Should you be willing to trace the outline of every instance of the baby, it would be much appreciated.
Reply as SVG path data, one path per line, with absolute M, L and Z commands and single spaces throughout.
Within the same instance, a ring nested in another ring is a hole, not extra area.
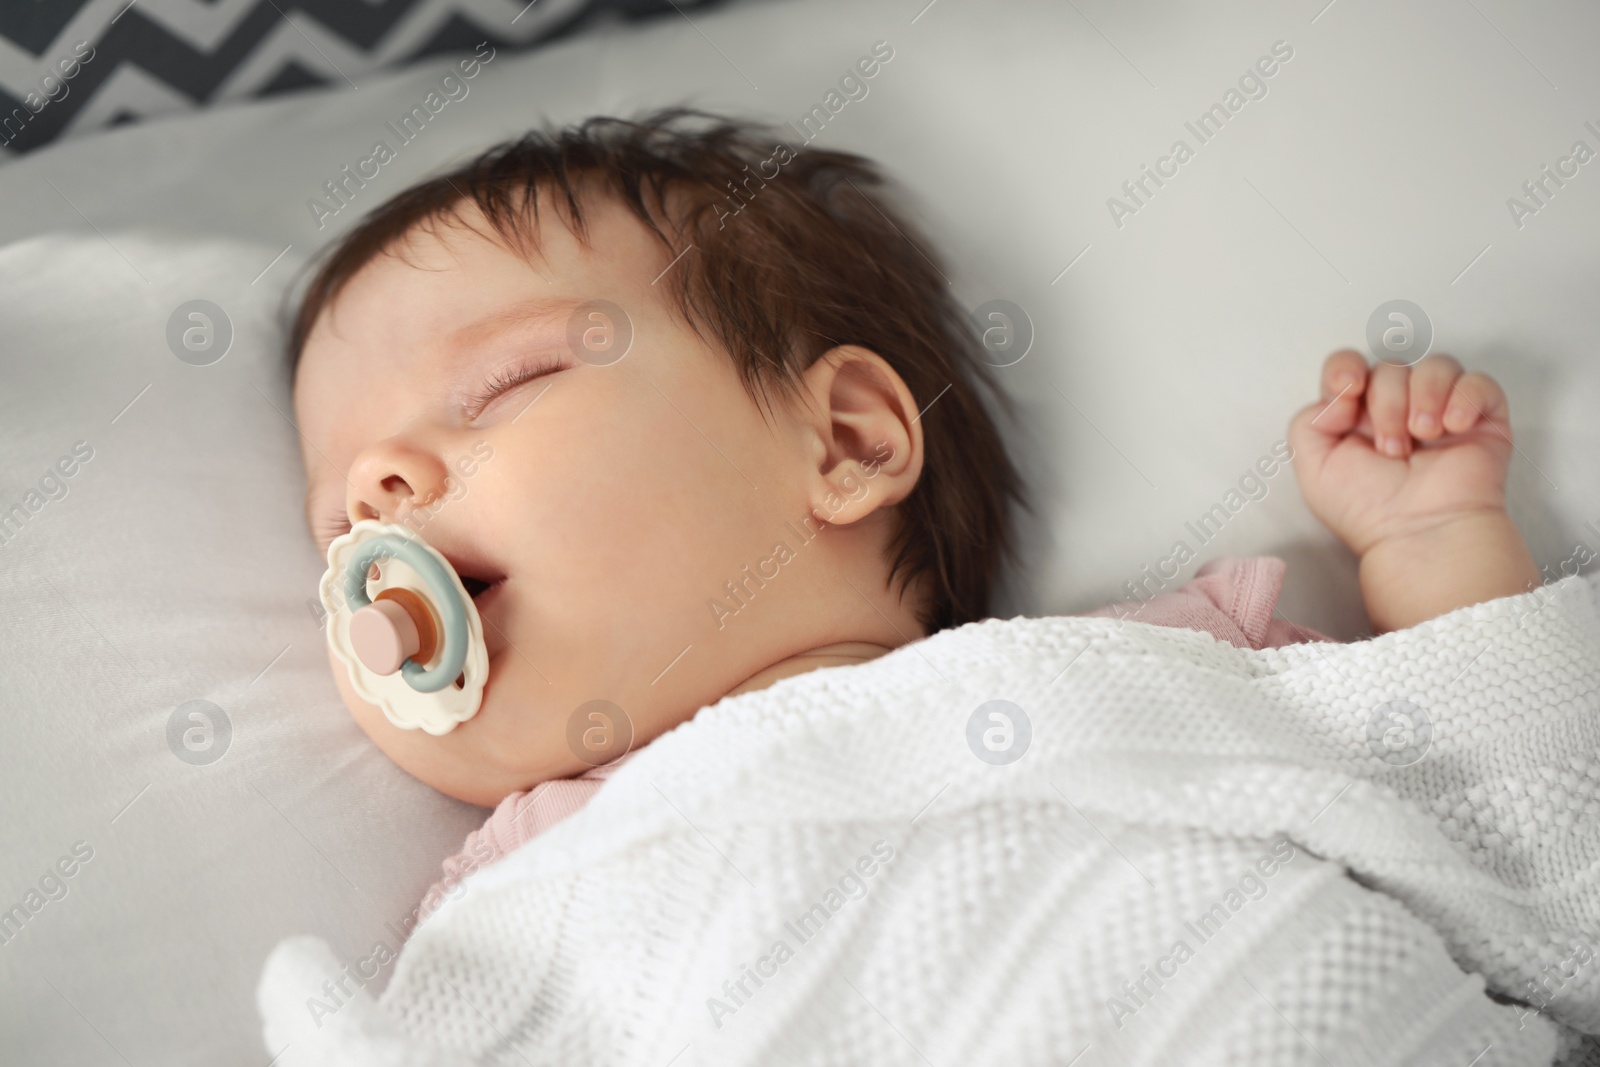
M 645 745 L 713 702 L 819 668 L 862 663 L 935 632 L 987 617 L 992 586 L 1015 541 L 1007 507 L 1021 501 L 1020 483 L 984 399 L 1010 412 L 926 239 L 885 200 L 875 166 L 855 155 L 790 145 L 761 128 L 676 108 L 633 122 L 604 119 L 502 145 L 383 204 L 332 248 L 307 290 L 290 338 L 307 477 L 307 516 L 320 549 L 362 518 L 409 524 L 456 567 L 482 616 L 491 669 L 479 714 L 441 737 L 398 728 L 352 691 L 344 666 L 331 660 L 344 703 L 376 745 L 409 773 L 454 798 L 515 813 L 534 786 L 596 773 L 594 754 L 571 742 L 573 718 L 594 700 L 621 709 L 607 761 Z M 1361 591 L 1375 631 L 1389 631 L 1538 585 L 1539 573 L 1505 506 L 1504 481 L 1512 445 L 1506 397 L 1494 381 L 1438 354 L 1410 367 L 1368 362 L 1348 349 L 1324 361 L 1320 397 L 1294 415 L 1287 434 L 1297 479 L 1310 510 L 1359 556 Z M 1283 564 L 1262 560 L 1212 561 L 1186 590 L 1153 598 L 1129 619 L 1209 629 L 1220 638 L 1257 647 L 1322 637 L 1270 619 Z

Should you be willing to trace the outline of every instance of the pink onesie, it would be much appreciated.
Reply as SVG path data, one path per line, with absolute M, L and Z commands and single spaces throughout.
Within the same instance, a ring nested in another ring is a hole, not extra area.
M 1261 648 L 1335 639 L 1273 616 L 1286 569 L 1285 561 L 1271 556 L 1225 557 L 1206 562 L 1180 590 L 1157 594 L 1130 611 L 1120 603 L 1083 613 L 1083 617 L 1122 617 L 1130 621 L 1204 631 L 1240 647 Z M 626 756 L 574 778 L 548 781 L 505 797 L 480 830 L 469 834 L 461 851 L 443 862 L 445 878 L 430 889 L 423 900 L 438 899 L 474 869 L 492 863 L 580 809 L 600 789 L 606 779 L 630 757 Z

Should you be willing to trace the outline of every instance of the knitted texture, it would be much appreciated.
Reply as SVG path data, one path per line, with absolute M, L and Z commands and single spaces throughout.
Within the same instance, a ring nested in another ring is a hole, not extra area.
M 464 882 L 465 889 L 415 930 L 379 999 L 358 987 L 330 1013 L 322 984 L 341 964 L 318 938 L 288 939 L 269 957 L 258 992 L 267 1049 L 282 1067 L 328 1064 L 959 1064 L 1546 1064 L 1578 1054 L 1578 1036 L 1600 1028 L 1600 578 L 1575 576 L 1532 593 L 1487 602 L 1363 642 L 1240 649 L 1203 633 L 1100 618 L 993 619 L 940 633 L 863 665 L 818 670 L 716 703 L 634 755 L 580 811 Z M 1012 763 L 982 744 L 994 700 L 1011 701 Z
M 1284 561 L 1276 557 L 1218 557 L 1201 566 L 1193 578 L 1178 590 L 1158 593 L 1132 610 L 1119 603 L 1085 614 L 1199 630 L 1241 647 L 1257 648 L 1332 638 L 1275 616 L 1275 607 L 1287 568 Z M 503 857 L 582 808 L 613 773 L 631 757 L 631 753 L 574 778 L 550 780 L 505 797 L 480 829 L 468 835 L 460 851 L 442 861 L 444 877 L 423 895 L 423 912 L 430 912 L 469 872 Z

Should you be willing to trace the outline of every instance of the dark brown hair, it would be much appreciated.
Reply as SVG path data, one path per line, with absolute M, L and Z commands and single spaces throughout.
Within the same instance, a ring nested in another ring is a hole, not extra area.
M 296 366 L 315 321 L 359 269 L 420 226 L 460 217 L 456 210 L 472 201 L 500 237 L 517 250 L 537 246 L 538 191 L 549 194 L 575 235 L 584 240 L 583 196 L 596 190 L 621 202 L 675 255 L 691 243 L 694 247 L 664 279 L 683 321 L 729 354 L 753 400 L 767 410 L 772 387 L 790 399 L 799 393 L 801 374 L 830 348 L 851 343 L 876 352 L 903 378 L 922 413 L 926 460 L 916 488 L 896 507 L 900 519 L 890 544 L 890 582 L 925 579 L 929 599 L 919 615 L 930 633 L 985 617 L 1003 560 L 1017 552 L 1009 503 L 1026 506 L 1019 477 L 979 393 L 986 389 L 1010 417 L 1014 407 L 989 378 L 971 316 L 957 303 L 931 245 L 882 195 L 886 182 L 873 162 L 851 153 L 791 146 L 785 134 L 687 108 L 668 108 L 633 121 L 602 117 L 497 145 L 465 164 L 407 189 L 377 208 L 330 248 L 306 290 L 290 329 L 290 366 Z

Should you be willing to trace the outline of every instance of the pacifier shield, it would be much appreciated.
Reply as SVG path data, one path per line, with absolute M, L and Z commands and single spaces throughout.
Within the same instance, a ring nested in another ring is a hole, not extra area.
M 457 574 L 447 560 L 414 532 L 401 525 L 362 520 L 328 546 L 328 567 L 319 586 L 320 597 L 327 612 L 327 638 L 336 658 L 346 666 L 354 691 L 364 700 L 380 708 L 393 725 L 441 736 L 478 713 L 488 672 L 488 659 L 480 615 Z M 435 574 L 429 577 L 398 556 L 383 558 L 375 579 L 369 566 L 364 586 L 354 587 L 357 599 L 363 591 L 371 603 L 356 608 L 345 598 L 346 579 L 352 560 L 373 550 L 426 554 L 417 563 Z M 412 677 L 437 671 L 449 653 L 447 618 L 454 616 L 457 628 L 465 622 L 465 654 L 454 682 L 425 692 L 413 685 Z

